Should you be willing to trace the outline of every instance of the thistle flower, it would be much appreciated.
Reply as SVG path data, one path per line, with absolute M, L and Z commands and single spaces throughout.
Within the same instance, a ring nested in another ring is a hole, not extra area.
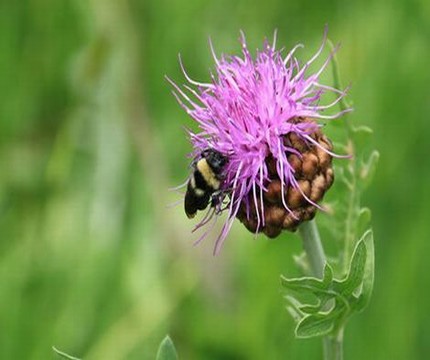
M 211 41 L 210 46 L 216 66 L 210 84 L 193 81 L 187 74 L 180 58 L 180 64 L 185 77 L 191 86 L 185 85 L 181 88 L 168 78 L 174 89 L 173 93 L 180 104 L 199 125 L 199 132 L 188 131 L 194 149 L 190 156 L 197 161 L 205 149 L 213 149 L 227 157 L 229 163 L 225 167 L 220 191 L 213 194 L 213 205 L 195 229 L 205 225 L 213 218 L 217 219 L 223 212 L 227 212 L 227 217 L 215 245 L 215 254 L 219 251 L 236 217 L 253 233 L 263 232 L 269 237 L 276 237 L 284 229 L 294 231 L 301 222 L 313 218 L 321 200 L 333 181 L 333 171 L 331 164 L 333 154 L 331 143 L 323 133 L 319 121 L 337 118 L 351 108 L 332 115 L 322 114 L 344 98 L 346 92 L 320 83 L 319 77 L 332 58 L 332 52 L 318 71 L 307 75 L 310 66 L 322 52 L 326 43 L 327 31 L 325 31 L 322 44 L 314 56 L 302 66 L 295 56 L 296 50 L 304 45 L 296 45 L 285 57 L 280 50 L 276 50 L 276 31 L 272 46 L 266 40 L 262 51 L 258 51 L 254 60 L 247 47 L 245 37 L 241 32 L 242 56 L 216 56 Z M 329 92 L 336 94 L 335 99 L 331 104 L 321 105 L 320 101 L 323 94 Z M 198 241 L 204 238 L 209 229 Z

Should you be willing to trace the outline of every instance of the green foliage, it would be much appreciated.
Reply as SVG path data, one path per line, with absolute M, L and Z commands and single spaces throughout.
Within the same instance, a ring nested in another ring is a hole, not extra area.
M 297 321 L 295 333 L 298 338 L 307 338 L 325 335 L 335 335 L 339 330 L 343 329 L 350 316 L 355 312 L 362 311 L 369 301 L 373 287 L 373 274 L 374 258 L 372 233 L 369 229 L 357 243 L 351 259 L 349 270 L 344 278 L 340 280 L 333 277 L 333 271 L 330 265 L 326 262 L 323 278 L 306 277 L 290 279 L 281 276 L 282 285 L 289 291 L 297 294 L 286 296 L 290 304 L 289 310 Z M 313 302 L 309 302 L 308 298 L 312 298 Z M 301 302 L 301 298 L 307 299 Z
M 73 356 L 66 353 L 62 351 L 61 351 L 55 347 L 52 347 L 53 350 L 56 354 L 65 359 L 74 360 L 81 360 L 78 358 Z
M 177 360 L 178 358 L 176 350 L 174 345 L 170 337 L 166 336 L 160 344 L 159 348 L 157 353 L 156 360 Z

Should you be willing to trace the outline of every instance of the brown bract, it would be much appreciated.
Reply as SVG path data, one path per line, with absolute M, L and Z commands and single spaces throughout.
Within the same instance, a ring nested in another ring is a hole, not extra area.
M 283 230 L 295 231 L 303 221 L 311 220 L 315 215 L 317 208 L 306 200 L 306 197 L 316 203 L 322 200 L 326 192 L 331 186 L 334 180 L 334 173 L 332 167 L 332 156 L 318 146 L 309 143 L 294 133 L 285 135 L 284 140 L 285 145 L 295 148 L 301 155 L 292 154 L 288 155 L 288 161 L 295 171 L 294 176 L 298 184 L 298 188 L 284 186 L 283 192 L 282 185 L 276 170 L 276 161 L 271 155 L 265 158 L 271 181 L 267 186 L 267 191 L 263 192 L 264 222 L 261 218 L 258 232 L 262 232 L 267 236 L 271 238 L 277 237 Z M 247 229 L 253 233 L 257 232 L 258 218 L 261 214 L 261 210 L 257 213 L 253 199 L 253 195 L 249 193 L 249 200 L 250 208 L 247 214 L 246 205 L 242 203 L 237 216 Z M 332 151 L 332 144 L 319 128 L 311 136 L 324 149 Z M 298 119 L 296 120 L 309 122 L 314 121 L 309 119 Z M 289 207 L 290 211 L 285 208 L 284 203 Z

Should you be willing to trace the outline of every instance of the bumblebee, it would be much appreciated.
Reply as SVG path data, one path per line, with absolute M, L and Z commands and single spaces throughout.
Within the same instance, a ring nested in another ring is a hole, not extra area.
M 228 161 L 227 157 L 213 149 L 209 148 L 204 150 L 201 155 L 193 164 L 193 171 L 187 185 L 187 190 L 185 195 L 184 206 L 185 212 L 188 218 L 193 218 L 196 214 L 198 210 L 203 210 L 208 206 L 210 201 L 213 208 L 219 203 L 217 198 L 213 197 L 213 194 L 219 190 L 223 179 L 222 174 L 224 168 Z

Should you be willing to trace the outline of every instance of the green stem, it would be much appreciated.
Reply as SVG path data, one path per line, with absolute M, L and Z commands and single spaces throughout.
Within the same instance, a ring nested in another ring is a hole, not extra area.
M 320 236 L 315 220 L 311 221 L 305 222 L 299 227 L 299 232 L 303 242 L 303 244 L 313 275 L 322 279 L 323 276 L 326 259 Z M 336 336 L 326 336 L 323 338 L 324 360 L 343 360 L 343 329 L 340 329 Z
M 349 262 L 355 242 L 355 232 L 354 225 L 356 222 L 357 215 L 355 210 L 359 208 L 359 201 L 356 183 L 358 168 L 358 164 L 355 155 L 355 146 L 353 139 L 354 127 L 347 113 L 343 118 L 344 119 L 346 134 L 348 141 L 348 147 L 351 157 L 348 168 L 351 174 L 351 181 L 352 181 L 348 203 L 348 210 L 346 220 L 345 241 L 343 255 L 343 271 L 345 274 L 348 270 Z M 338 62 L 336 55 L 334 53 L 332 61 L 333 84 L 336 89 L 343 89 Z M 344 96 L 340 101 L 339 106 L 340 110 L 343 111 L 351 107 L 351 106 Z M 331 41 L 329 40 L 329 44 L 333 53 L 334 47 Z
M 346 217 L 345 238 L 344 248 L 343 252 L 342 271 L 346 274 L 348 270 L 349 266 L 349 262 L 351 257 L 355 242 L 355 230 L 354 226 L 357 221 L 357 213 L 356 209 L 360 207 L 359 206 L 355 173 L 356 169 L 356 163 L 354 159 L 352 159 L 351 169 L 352 177 L 352 187 L 349 193 L 348 202 L 348 208 Z
M 299 228 L 299 233 L 302 238 L 305 251 L 308 258 L 313 275 L 314 275 L 322 279 L 326 260 L 321 240 L 315 220 L 304 222 Z
M 342 360 L 343 358 L 343 331 L 340 331 L 338 335 L 336 336 L 327 336 L 323 338 L 324 358 L 326 360 Z

